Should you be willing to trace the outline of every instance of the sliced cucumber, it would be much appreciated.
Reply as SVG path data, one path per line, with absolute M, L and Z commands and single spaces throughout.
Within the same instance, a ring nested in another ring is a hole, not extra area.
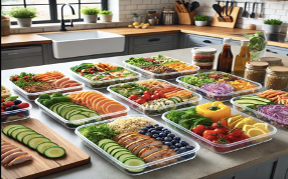
M 28 142 L 29 143 L 27 143 L 30 148 L 35 149 L 36 149 L 36 146 L 41 143 L 46 142 L 51 140 L 45 137 L 33 137 L 35 138 L 31 138 Z
M 94 112 L 91 112 L 89 115 L 89 117 L 99 116 L 99 114 Z
M 70 119 L 67 120 L 73 121 L 83 119 L 88 118 L 88 117 L 82 114 L 78 114 L 74 115 L 68 118 Z
M 119 143 L 118 145 L 115 141 L 115 143 L 110 143 L 106 144 L 103 148 L 104 151 L 107 151 L 109 147 L 115 146 L 119 146 Z
M 139 157 L 138 157 L 134 155 L 135 156 L 128 157 L 124 159 L 123 163 L 128 160 L 131 159 L 139 159 Z
M 49 158 L 59 158 L 65 155 L 66 152 L 64 148 L 56 146 L 47 148 L 43 151 L 43 155 Z
M 23 144 L 28 145 L 28 141 L 32 138 L 37 137 L 44 137 L 44 136 L 36 132 L 34 133 L 36 134 L 29 134 L 25 135 L 22 139 L 22 143 L 25 143 Z
M 29 129 L 27 127 L 23 126 L 18 126 L 13 128 L 12 128 L 7 131 L 7 136 L 12 137 L 11 134 L 14 130 L 22 128 L 20 129 Z
M 16 124 L 12 124 L 5 126 L 2 130 L 3 134 L 7 135 L 7 133 L 9 129 L 21 126 L 22 126 L 24 125 Z
M 131 158 L 133 159 L 129 159 L 124 162 L 124 164 L 128 165 L 129 166 L 140 166 L 145 164 L 145 162 L 139 158 L 137 159 Z M 129 171 L 134 173 L 135 172 L 141 172 L 145 170 L 145 167 L 138 169 L 126 169 Z
M 100 148 L 102 144 L 109 142 L 116 142 L 114 140 L 110 139 L 103 139 L 99 141 L 97 145 L 98 145 Z
M 126 150 L 123 146 L 123 148 L 115 149 L 111 152 L 111 155 L 114 156 L 116 156 L 114 155 L 121 151 L 127 151 L 127 148 Z
M 132 154 L 132 152 L 130 152 L 130 151 L 126 149 L 126 151 L 120 151 L 115 154 L 114 156 L 118 161 L 118 159 L 121 155 L 128 154 Z
M 36 150 L 40 153 L 43 154 L 44 150 L 47 148 L 51 147 L 58 146 L 57 144 L 49 141 L 48 142 L 44 142 L 39 144 L 36 146 Z
M 111 142 L 107 142 L 101 145 L 100 148 L 104 149 L 105 145 L 111 144 L 115 144 L 115 141 Z
M 17 134 L 20 134 L 18 133 L 25 131 L 30 130 L 32 129 L 26 128 L 18 128 L 14 130 L 11 132 L 11 137 L 15 139 L 16 139 Z
M 106 152 L 110 154 L 111 154 L 111 152 L 115 149 L 123 149 L 123 146 L 122 148 L 119 144 L 118 146 L 112 146 L 108 148 Z
M 127 160 L 128 156 L 129 158 L 132 157 L 139 158 L 133 154 L 123 154 L 125 155 L 121 155 L 118 159 L 120 162 L 124 162 L 126 158 Z
M 27 129 L 27 131 L 23 131 L 19 133 L 16 135 L 16 139 L 20 142 L 22 142 L 22 139 L 25 135 L 30 134 L 37 134 L 37 132 L 35 132 L 35 131 L 31 129 Z

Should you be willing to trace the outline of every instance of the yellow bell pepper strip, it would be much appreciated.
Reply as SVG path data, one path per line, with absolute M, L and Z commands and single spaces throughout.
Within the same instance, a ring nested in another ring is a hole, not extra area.
M 216 122 L 220 121 L 221 119 L 230 117 L 231 115 L 231 109 L 230 107 L 225 105 L 221 102 L 220 101 L 216 101 L 212 103 L 201 104 L 203 105 L 198 105 L 196 108 L 197 113 L 205 117 L 211 117 L 212 120 Z

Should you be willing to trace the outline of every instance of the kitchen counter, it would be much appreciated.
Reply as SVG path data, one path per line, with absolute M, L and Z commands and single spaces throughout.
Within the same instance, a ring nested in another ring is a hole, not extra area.
M 122 35 L 129 37 L 149 35 L 163 34 L 180 32 L 185 33 L 215 37 L 222 38 L 229 37 L 235 40 L 241 40 L 242 36 L 238 34 L 251 33 L 255 33 L 257 30 L 252 30 L 233 28 L 214 27 L 208 26 L 201 27 L 192 25 L 162 25 L 158 26 L 150 26 L 145 29 L 140 29 L 124 27 L 114 28 L 96 29 L 82 30 L 80 31 L 92 31 L 96 30 L 114 33 Z M 38 44 L 49 43 L 53 42 L 50 39 L 43 37 L 37 34 L 58 33 L 66 33 L 58 31 L 56 32 L 35 33 L 23 34 L 17 34 L 6 36 L 1 37 L 1 47 L 21 45 Z M 279 42 L 268 41 L 268 45 L 281 47 L 288 48 L 288 42 L 283 43 Z
M 75 135 L 73 130 L 66 128 L 42 112 L 34 102 L 31 102 L 33 107 L 31 111 L 31 117 L 35 118 L 41 121 L 86 153 L 91 156 L 91 163 L 53 174 L 41 178 L 44 179 L 48 179 L 52 178 L 63 179 L 72 179 L 83 178 L 88 179 L 97 178 L 106 179 L 110 178 L 125 179 L 142 179 L 151 178 L 168 179 L 166 178 L 181 179 L 187 178 L 194 179 L 198 178 L 207 179 L 215 179 L 250 167 L 284 155 L 288 155 L 288 142 L 287 138 L 288 132 L 283 130 L 279 129 L 272 140 L 258 145 L 230 153 L 221 155 L 214 153 L 203 147 L 199 150 L 195 159 L 165 168 L 142 175 L 138 176 L 129 176 L 122 172 L 117 168 L 83 144 L 79 138 Z M 160 54 L 176 58 L 183 61 L 191 62 L 191 55 L 190 48 L 182 49 L 142 54 L 138 55 L 132 55 L 86 60 L 74 62 L 62 63 L 47 65 L 5 70 L 1 70 L 1 83 L 11 90 L 14 96 L 18 94 L 12 90 L 12 85 L 9 81 L 9 76 L 23 72 L 37 73 L 49 70 L 57 70 L 62 72 L 65 74 L 70 75 L 69 67 L 86 62 L 91 62 L 95 63 L 100 62 L 113 62 L 123 66 L 122 62 L 132 56 L 155 56 Z M 165 122 L 160 118 L 162 116 L 152 117 L 165 125 Z M 128 114 L 140 114 L 132 109 L 131 109 Z M 236 46 L 231 50 L 239 52 L 239 47 Z M 200 101 L 200 105 L 209 101 L 208 100 L 204 99 Z M 101 92 L 108 94 L 107 89 L 102 89 Z M 219 50 L 221 49 L 221 45 L 213 46 Z M 288 64 L 288 57 L 282 56 L 285 60 Z M 228 101 L 224 104 L 231 106 L 231 105 Z M 83 90 L 90 90 L 86 86 Z M 171 82 L 176 84 L 175 80 L 171 80 Z M 268 57 L 272 54 L 266 53 Z

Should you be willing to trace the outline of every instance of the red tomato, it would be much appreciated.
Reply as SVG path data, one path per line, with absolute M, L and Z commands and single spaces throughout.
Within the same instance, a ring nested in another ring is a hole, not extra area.
M 138 104 L 142 104 L 146 103 L 146 100 L 145 99 L 139 99 L 136 101 Z
M 147 101 L 151 100 L 151 96 L 147 94 L 145 94 L 141 96 L 141 98 L 146 100 Z
M 220 133 L 217 133 L 216 136 L 218 140 L 225 139 L 225 135 Z
M 225 138 L 226 140 L 230 141 L 230 143 L 236 142 L 239 140 L 237 138 L 231 135 L 226 135 Z
M 153 92 L 151 91 L 144 91 L 143 94 L 147 94 L 151 96 L 152 94 L 153 96 Z
M 159 92 L 155 94 L 158 95 L 160 99 L 161 98 L 166 98 L 163 92 Z
M 152 95 L 151 98 L 152 100 L 156 100 L 160 98 L 159 97 L 156 93 L 155 95 Z
M 216 132 L 212 130 L 205 130 L 203 134 L 203 136 L 204 138 L 209 140 L 212 141 L 217 139 L 216 134 Z
M 219 128 L 217 128 L 213 130 L 218 134 L 221 134 L 226 135 L 227 133 L 227 131 Z
M 236 128 L 234 129 L 233 129 L 229 131 L 229 135 L 231 135 L 235 137 L 240 137 L 242 133 L 243 133 L 241 129 Z
M 227 121 L 220 121 L 216 123 L 214 123 L 210 126 L 213 127 L 215 130 L 217 128 L 221 129 L 225 129 L 226 128 L 227 130 L 228 126 Z
M 129 98 L 130 100 L 134 100 L 138 98 L 139 96 L 135 94 L 133 96 L 132 94 Z
M 197 127 L 192 128 L 192 131 L 197 134 L 201 136 L 202 136 L 205 130 L 205 127 L 202 125 L 197 125 Z

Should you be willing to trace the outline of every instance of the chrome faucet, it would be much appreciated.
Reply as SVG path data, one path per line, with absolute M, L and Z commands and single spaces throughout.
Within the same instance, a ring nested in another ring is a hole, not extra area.
M 61 19 L 60 24 L 61 22 L 61 27 L 60 31 L 66 31 L 68 30 L 64 27 L 72 26 L 70 27 L 73 27 L 73 23 L 72 19 L 70 19 L 70 23 L 72 24 L 68 25 L 65 25 L 64 17 L 63 13 L 64 15 L 63 10 L 66 5 L 67 5 L 71 8 L 72 14 L 73 15 L 75 15 L 75 12 L 73 7 L 68 3 L 69 4 L 63 4 L 61 8 Z

